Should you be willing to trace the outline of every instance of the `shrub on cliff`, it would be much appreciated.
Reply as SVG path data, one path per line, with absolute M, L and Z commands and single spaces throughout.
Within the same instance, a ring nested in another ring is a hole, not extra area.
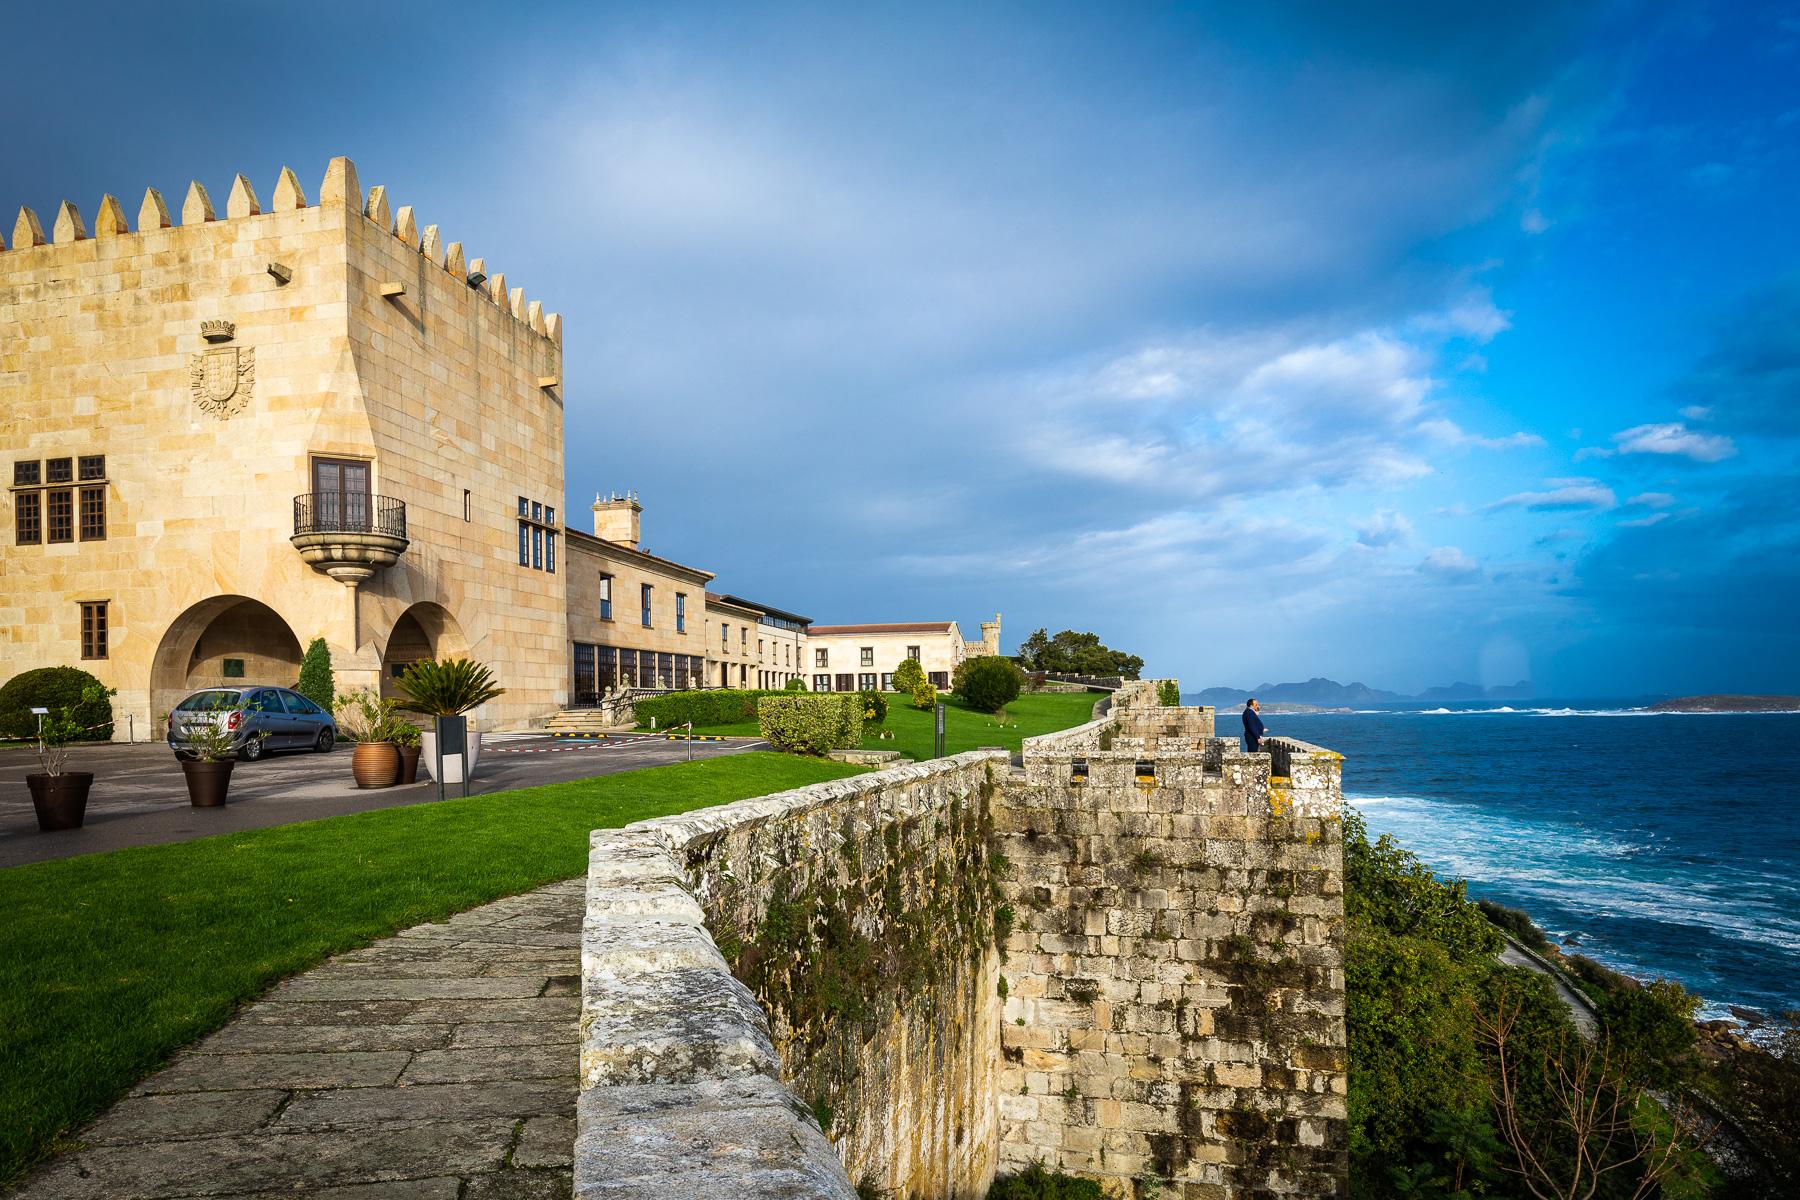
M 309 645 L 304 656 L 295 690 L 328 712 L 335 711 L 335 683 L 330 650 L 324 638 L 315 638 Z
M 95 677 L 84 670 L 67 666 L 39 668 L 22 672 L 0 688 L 0 738 L 29 739 L 37 734 L 37 718 L 29 709 L 43 706 L 55 712 L 65 711 L 81 732 L 74 741 L 104 741 L 110 739 L 113 731 L 110 695 Z
M 926 676 L 918 660 L 908 657 L 900 663 L 893 674 L 891 682 L 892 690 L 909 695 L 913 693 L 920 684 L 926 681 Z
M 997 712 L 1017 697 L 1021 689 L 1022 677 L 1018 667 L 1009 659 L 993 656 L 984 656 L 964 663 L 959 693 L 969 706 L 981 712 Z
M 856 694 L 794 694 L 772 693 L 761 696 L 757 704 L 757 716 L 762 736 L 778 749 L 794 753 L 819 755 L 831 750 L 852 748 L 860 744 L 862 736 L 862 697 Z

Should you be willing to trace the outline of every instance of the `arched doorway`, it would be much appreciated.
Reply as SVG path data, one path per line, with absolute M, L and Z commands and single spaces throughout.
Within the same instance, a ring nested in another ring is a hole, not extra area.
M 301 643 L 283 618 L 269 606 L 245 596 L 229 595 L 210 598 L 193 605 L 173 621 L 160 641 L 151 670 L 152 720 L 170 711 L 186 694 L 206 687 L 268 685 L 291 687 L 297 681 L 302 655 Z
M 408 665 L 416 661 L 468 656 L 468 648 L 459 625 L 447 609 L 437 603 L 421 602 L 411 606 L 398 618 L 383 653 L 381 673 L 383 694 L 390 697 L 397 696 L 396 680 Z

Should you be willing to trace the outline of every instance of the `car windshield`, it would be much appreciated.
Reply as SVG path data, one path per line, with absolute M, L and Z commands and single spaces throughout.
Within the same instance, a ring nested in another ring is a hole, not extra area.
M 191 712 L 200 711 L 211 711 L 236 707 L 239 700 L 239 692 L 226 690 L 201 691 L 185 699 L 177 706 L 179 711 Z

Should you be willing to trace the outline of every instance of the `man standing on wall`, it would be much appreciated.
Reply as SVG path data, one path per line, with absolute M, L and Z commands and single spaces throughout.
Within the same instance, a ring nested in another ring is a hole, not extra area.
M 1243 724 L 1243 741 L 1246 752 L 1255 752 L 1259 750 L 1265 727 L 1259 713 L 1259 705 L 1256 698 L 1252 697 L 1247 700 L 1242 716 Z

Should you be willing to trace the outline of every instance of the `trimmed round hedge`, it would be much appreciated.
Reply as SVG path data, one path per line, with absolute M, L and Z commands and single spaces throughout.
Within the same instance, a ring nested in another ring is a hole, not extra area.
M 100 688 L 100 681 L 86 671 L 65 666 L 33 669 L 19 674 L 0 688 L 0 738 L 30 739 L 36 735 L 37 717 L 29 711 L 33 707 L 44 707 L 53 711 L 67 709 L 72 719 L 87 730 L 79 740 L 106 741 L 113 735 L 111 699 L 102 698 L 95 702 L 84 703 L 82 697 L 87 688 Z
M 997 712 L 1020 694 L 1023 674 L 1010 659 L 994 656 L 984 656 L 965 663 L 961 691 L 963 698 L 971 707 L 983 712 Z

